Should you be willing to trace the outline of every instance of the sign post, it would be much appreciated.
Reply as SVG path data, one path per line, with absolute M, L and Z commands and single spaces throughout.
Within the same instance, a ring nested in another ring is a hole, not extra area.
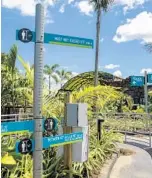
M 144 74 L 145 76 L 145 82 L 144 87 L 145 101 L 145 112 L 148 113 L 148 94 L 147 81 L 147 72 L 146 70 Z
M 33 148 L 34 153 L 33 158 L 33 178 L 41 178 L 42 176 L 42 163 L 43 159 L 42 154 L 43 143 L 42 134 L 43 130 L 42 117 L 42 107 L 43 73 L 43 43 L 60 45 L 94 49 L 93 48 L 93 40 L 84 38 L 68 36 L 63 35 L 53 34 L 44 33 L 44 8 L 41 4 L 37 4 L 36 7 L 35 28 L 35 32 L 32 31 L 26 28 L 23 28 L 19 30 L 16 30 L 16 40 L 19 40 L 24 43 L 33 42 L 35 42 L 34 65 L 34 99 L 33 103 L 34 123 L 34 134 L 33 143 L 34 141 Z M 64 162 L 65 166 L 69 169 L 71 169 L 72 163 L 72 150 L 70 142 L 69 144 L 64 147 L 65 154 L 64 155 Z M 32 143 L 26 140 L 21 142 L 20 150 L 24 152 L 28 152 L 32 149 L 31 144 Z M 50 131 L 53 129 L 56 124 L 53 119 L 50 119 L 44 122 L 44 129 Z M 66 108 L 65 109 L 65 118 L 64 133 L 67 134 L 71 134 L 72 132 L 72 127 L 67 127 L 67 119 Z M 69 90 L 66 94 L 66 98 L 65 105 L 66 106 L 66 103 L 70 103 L 71 101 L 70 94 Z M 4 128 L 4 133 L 7 128 Z M 71 175 L 68 176 L 71 177 Z
M 41 4 L 37 4 L 36 7 L 35 27 L 36 33 L 35 47 L 34 62 L 34 106 L 33 104 L 34 112 L 34 143 L 35 141 L 34 147 L 33 166 L 33 178 L 42 178 L 42 163 L 43 159 L 42 150 L 42 110 L 42 104 L 43 76 L 43 51 L 44 31 L 44 8 Z

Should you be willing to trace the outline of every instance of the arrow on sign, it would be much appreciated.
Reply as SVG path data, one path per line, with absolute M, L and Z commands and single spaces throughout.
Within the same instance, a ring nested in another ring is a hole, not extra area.
M 133 85 L 136 85 L 136 81 L 133 81 Z
M 144 77 L 142 76 L 131 76 L 131 86 L 136 86 L 140 87 L 144 85 Z

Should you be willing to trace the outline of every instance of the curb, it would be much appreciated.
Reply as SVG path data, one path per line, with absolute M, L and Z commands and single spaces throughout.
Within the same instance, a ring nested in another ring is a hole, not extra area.
M 107 174 L 106 178 L 110 178 L 111 173 L 114 166 L 116 162 L 120 155 L 120 151 L 117 153 L 115 153 L 113 160 L 109 168 L 109 170 Z
M 112 158 L 105 163 L 105 165 L 102 170 L 98 177 L 99 178 L 110 178 L 111 173 L 114 166 L 116 162 L 120 155 L 120 149 L 119 151 L 114 153 L 112 156 Z

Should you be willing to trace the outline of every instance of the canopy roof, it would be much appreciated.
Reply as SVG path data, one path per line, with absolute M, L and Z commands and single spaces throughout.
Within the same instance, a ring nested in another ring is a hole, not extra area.
M 81 88 L 88 86 L 94 85 L 94 73 L 95 75 L 94 71 L 92 71 L 88 72 L 82 73 L 72 78 L 62 86 L 61 90 L 72 90 L 70 91 L 79 90 Z M 112 74 L 100 71 L 98 73 L 98 81 L 101 85 L 105 85 L 111 81 L 111 82 L 115 80 L 120 80 L 122 81 L 123 79 L 112 75 Z

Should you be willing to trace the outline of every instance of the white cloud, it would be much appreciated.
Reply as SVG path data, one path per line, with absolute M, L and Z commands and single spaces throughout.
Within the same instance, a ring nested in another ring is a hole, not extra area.
M 78 75 L 80 74 L 76 72 L 72 72 L 73 77 L 77 76 Z
M 65 9 L 65 4 L 62 4 L 59 10 L 60 13 L 64 13 Z
M 142 40 L 142 42 L 152 42 L 152 14 L 150 11 L 149 13 L 145 11 L 136 16 L 135 18 L 131 19 L 127 19 L 127 20 L 126 24 L 122 25 L 117 28 L 116 34 L 113 38 L 113 40 L 117 42 L 117 43 L 129 41 L 134 40 Z
M 120 66 L 120 65 L 108 64 L 110 65 L 105 65 L 104 68 L 109 69 L 119 68 Z
M 144 68 L 142 69 L 141 69 L 140 73 L 143 74 L 144 74 L 145 71 L 147 71 L 147 73 L 152 73 L 152 68 L 145 68 L 147 69 Z
M 88 0 L 85 0 L 75 3 L 75 6 L 81 11 L 79 12 L 86 14 L 84 15 L 93 16 L 90 14 L 94 11 L 93 7 L 94 6 L 90 4 Z
M 23 15 L 27 15 L 34 16 L 35 14 L 35 4 L 36 4 L 34 0 L 21 0 L 23 1 L 19 0 L 2 0 L 2 6 L 10 9 L 16 8 L 16 9 L 20 10 L 21 14 Z
M 126 14 L 126 12 L 139 6 L 144 5 L 145 1 L 146 2 L 151 0 L 115 0 L 114 3 L 115 6 L 122 6 L 123 8 L 124 14 Z M 76 6 L 80 11 L 80 12 L 85 14 L 86 15 L 91 16 L 91 13 L 94 11 L 93 4 L 91 4 L 90 5 L 89 0 L 81 0 L 80 2 L 76 2 L 75 4 Z M 116 11 L 115 15 L 119 14 Z M 73 2 L 75 0 L 68 0 Z
M 113 75 L 118 77 L 122 77 L 122 74 L 120 70 L 118 70 L 114 72 Z
M 115 4 L 118 5 L 124 6 L 123 7 L 124 14 L 129 10 L 136 8 L 137 6 L 141 6 L 142 5 L 146 2 L 150 0 L 115 0 Z
M 2 7 L 4 7 L 10 9 L 16 9 L 20 11 L 21 15 L 26 16 L 35 16 L 35 5 L 40 2 L 42 1 L 40 0 L 2 0 Z M 51 22 L 48 9 L 48 7 L 53 6 L 54 4 L 54 0 L 45 0 L 41 3 L 43 3 L 45 10 L 45 16 L 47 20 L 50 20 L 50 21 L 45 21 L 47 22 Z
M 104 38 L 101 38 L 100 41 L 101 44 L 104 40 Z

